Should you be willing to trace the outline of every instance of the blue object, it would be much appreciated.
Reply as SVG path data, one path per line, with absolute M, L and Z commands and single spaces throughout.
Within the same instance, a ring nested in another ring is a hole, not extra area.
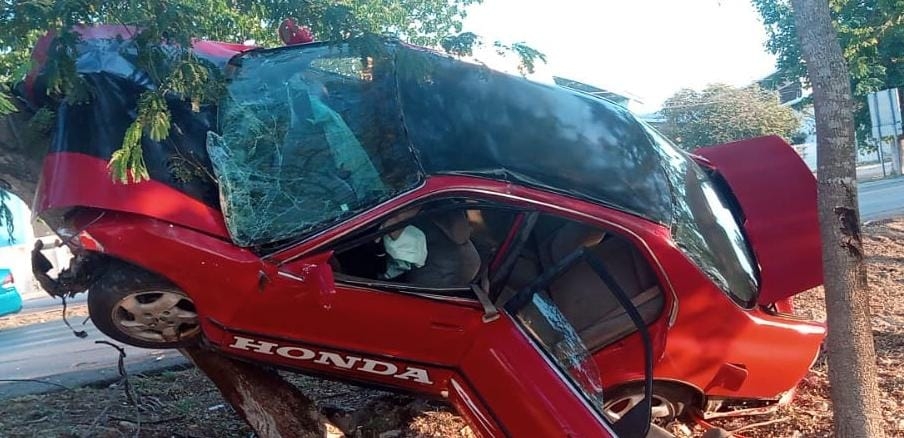
M 0 268 L 0 316 L 16 313 L 20 311 L 22 307 L 22 299 L 14 284 L 12 274 L 10 270 L 5 268 Z

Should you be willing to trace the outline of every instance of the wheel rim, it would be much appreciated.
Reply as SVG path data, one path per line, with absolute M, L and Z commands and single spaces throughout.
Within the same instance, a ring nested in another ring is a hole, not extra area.
M 199 332 L 198 317 L 192 302 L 186 295 L 172 291 L 146 291 L 132 294 L 120 300 L 112 310 L 112 316 L 113 322 L 120 331 L 133 338 L 143 341 L 157 343 L 164 343 L 175 342 L 193 336 Z
M 644 398 L 644 394 L 631 394 L 604 402 L 604 413 L 612 421 L 616 421 L 641 402 Z M 651 416 L 653 420 L 663 420 L 667 421 L 673 419 L 681 404 L 673 403 L 660 395 L 654 393 L 651 400 Z

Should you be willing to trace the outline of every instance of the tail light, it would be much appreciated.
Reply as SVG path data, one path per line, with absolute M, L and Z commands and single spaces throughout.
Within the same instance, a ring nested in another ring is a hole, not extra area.
M 11 271 L 2 279 L 2 287 L 8 287 L 13 286 L 14 282 L 14 277 Z

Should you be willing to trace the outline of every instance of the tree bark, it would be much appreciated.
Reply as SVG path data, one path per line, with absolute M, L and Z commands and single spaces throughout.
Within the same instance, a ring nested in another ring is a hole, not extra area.
M 226 400 L 252 428 L 258 436 L 267 438 L 290 437 L 307 438 L 340 437 L 344 436 L 341 431 L 322 415 L 311 400 L 275 372 L 250 363 L 235 360 L 218 353 L 197 348 L 188 348 L 180 351 L 214 382 Z
M 33 199 L 41 169 L 41 164 L 49 143 L 48 139 L 37 140 L 30 136 L 26 135 L 25 129 L 31 116 L 23 107 L 20 111 L 0 118 L 0 181 L 7 183 L 0 185 L 0 189 L 4 189 L 16 195 L 29 204 Z M 33 144 L 28 144 L 30 139 Z
M 876 374 L 876 356 L 872 333 L 857 197 L 854 126 L 849 75 L 831 19 L 827 0 L 792 0 L 797 29 L 813 92 L 816 118 L 819 218 L 822 241 L 828 329 L 827 355 L 836 437 L 884 437 Z
M 217 386 L 224 398 L 260 437 L 334 437 L 343 436 L 337 427 L 328 422 L 312 402 L 293 385 L 284 380 L 276 373 L 261 366 L 232 359 L 215 352 L 198 349 L 187 349 L 182 352 Z M 41 170 L 41 165 L 50 139 L 32 140 L 35 136 L 25 134 L 25 128 L 31 115 L 21 107 L 19 112 L 0 118 L 0 182 L 5 182 L 0 188 L 10 191 L 29 203 L 34 198 Z

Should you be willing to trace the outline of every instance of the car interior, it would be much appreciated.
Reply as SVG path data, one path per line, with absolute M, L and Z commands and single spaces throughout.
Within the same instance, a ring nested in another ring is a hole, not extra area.
M 517 247 L 518 254 L 499 253 L 501 248 L 511 251 L 512 245 L 505 245 L 517 235 L 516 218 L 526 212 L 504 206 L 466 200 L 453 199 L 429 202 L 417 207 L 408 207 L 334 247 L 335 253 L 332 263 L 337 281 L 374 287 L 468 298 L 476 298 L 469 285 L 495 265 L 496 258 L 514 257 L 505 273 L 489 273 L 504 277 L 498 284 L 496 303 L 504 303 L 520 290 L 529 286 L 544 272 L 554 269 L 559 261 L 581 248 L 601 260 L 620 287 L 637 308 L 645 323 L 652 323 L 662 312 L 664 299 L 658 278 L 650 264 L 631 242 L 618 234 L 552 215 L 540 215 L 529 230 L 523 245 Z M 553 303 L 572 325 L 590 351 L 598 350 L 636 331 L 636 327 L 608 287 L 586 261 L 580 261 L 559 274 L 541 293 Z M 414 227 L 421 231 L 420 249 L 427 254 L 422 263 L 393 278 L 384 275 L 393 258 L 384 240 L 408 227 Z

